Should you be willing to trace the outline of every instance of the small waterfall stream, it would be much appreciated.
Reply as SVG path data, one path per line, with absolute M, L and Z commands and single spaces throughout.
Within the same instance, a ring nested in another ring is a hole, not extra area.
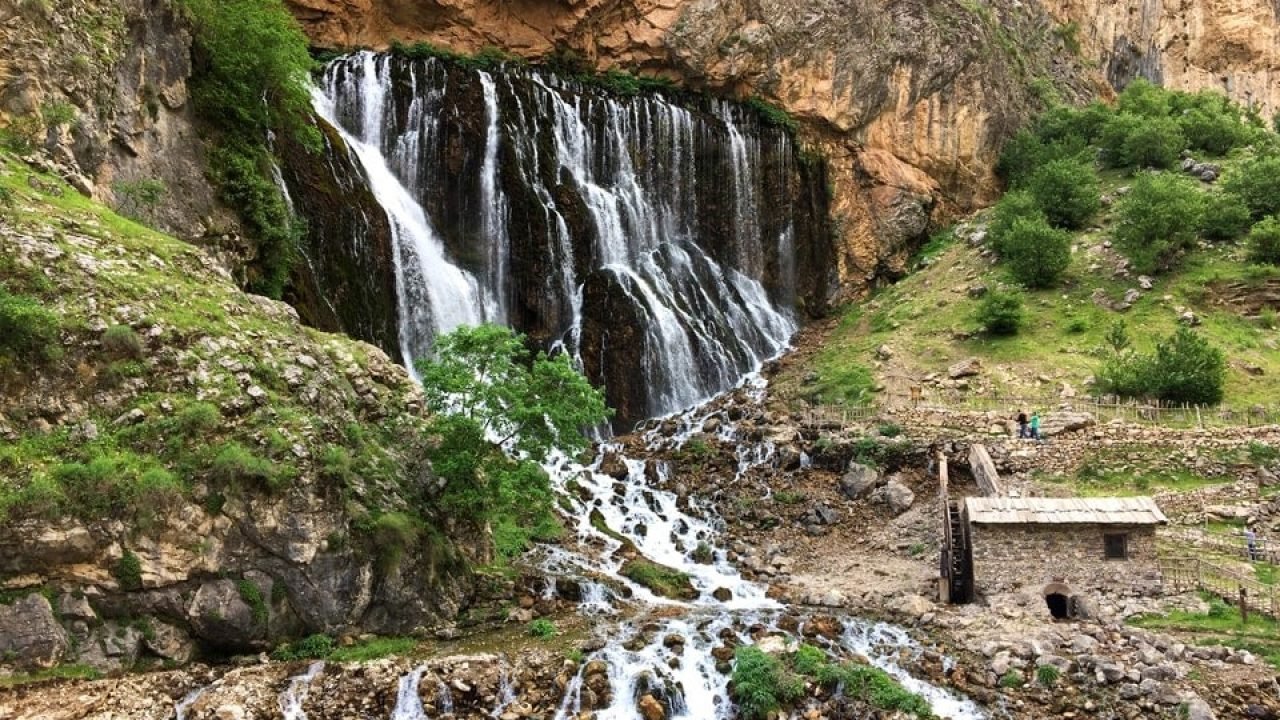
M 279 701 L 279 707 L 282 714 L 283 720 L 309 720 L 303 708 L 303 704 L 309 694 L 312 682 L 324 669 L 324 662 L 319 661 L 311 664 L 305 673 L 291 678 L 286 688 L 281 694 Z

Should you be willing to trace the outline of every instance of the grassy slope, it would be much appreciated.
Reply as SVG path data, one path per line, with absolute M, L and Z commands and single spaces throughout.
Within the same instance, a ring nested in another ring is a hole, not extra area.
M 1245 264 L 1241 245 L 1205 246 L 1188 257 L 1179 271 L 1154 278 L 1154 285 L 1124 314 L 1099 307 L 1090 296 L 1100 287 L 1115 302 L 1129 289 L 1139 287 L 1136 278 L 1115 278 L 1113 271 L 1119 255 L 1101 245 L 1109 238 L 1110 210 L 1105 208 L 1097 219 L 1099 230 L 1076 233 L 1071 265 L 1061 287 L 1027 293 L 1027 319 L 1022 332 L 1012 338 L 969 337 L 976 325 L 973 315 L 979 302 L 966 296 L 968 286 L 1013 284 L 1004 268 L 981 256 L 977 249 L 957 240 L 941 247 L 928 266 L 876 294 L 870 301 L 848 307 L 812 363 L 819 380 L 804 391 L 827 401 L 839 401 L 857 388 L 857 366 L 873 367 L 879 380 L 893 386 L 892 375 L 903 375 L 917 380 L 972 355 L 982 359 L 986 380 L 996 391 L 1034 398 L 1057 392 L 1057 381 L 1067 381 L 1081 394 L 1087 394 L 1086 380 L 1093 375 L 1108 327 L 1117 319 L 1124 319 L 1136 346 L 1146 349 L 1177 328 L 1177 307 L 1191 308 L 1202 320 L 1201 331 L 1226 353 L 1230 365 L 1226 388 L 1226 404 L 1242 407 L 1255 403 L 1273 404 L 1280 393 L 1280 353 L 1273 348 L 1280 334 L 1227 308 L 1212 306 L 1206 287 L 1219 280 L 1258 281 L 1259 273 Z M 1104 195 L 1131 181 L 1123 173 L 1102 173 Z M 890 363 L 876 363 L 875 349 L 886 344 L 895 352 Z M 1263 368 L 1263 376 L 1251 376 L 1240 368 L 1245 363 Z M 1041 374 L 1054 380 L 1052 387 L 1035 382 Z
M 158 465 L 171 472 L 188 493 L 203 486 L 220 493 L 246 489 L 216 486 L 210 477 L 217 449 L 234 440 L 271 464 L 275 480 L 285 485 L 323 477 L 343 483 L 353 499 L 370 510 L 400 506 L 405 458 L 423 435 L 408 378 L 371 346 L 301 326 L 283 305 L 241 293 L 204 251 L 121 217 L 88 200 L 57 179 L 37 174 L 16 160 L 0 154 L 0 190 L 9 200 L 0 210 L 0 278 L 9 292 L 35 296 L 59 318 L 62 358 L 41 363 L 14 363 L 0 369 L 0 384 L 7 395 L 0 404 L 0 431 L 7 425 L 17 438 L 0 446 L 0 516 L 23 487 L 70 461 L 86 463 L 101 457 L 123 458 L 137 476 Z M 123 362 L 106 354 L 99 342 L 104 325 L 130 323 L 147 345 L 141 360 Z M 183 437 L 174 420 L 198 399 L 220 408 L 216 424 L 200 426 L 198 436 Z M 318 369 L 303 369 L 303 387 L 290 387 L 282 374 L 304 354 L 316 358 Z M 145 422 L 128 427 L 115 425 L 114 419 L 137 407 L 147 413 Z M 90 419 L 100 431 L 97 440 L 75 439 L 73 428 Z M 67 410 L 45 427 L 39 416 L 45 403 Z M 264 402 L 249 402 L 245 391 L 251 383 L 266 391 Z M 350 462 L 332 461 L 337 448 Z M 147 508 L 114 508 L 123 514 Z M 304 387 L 316 392 L 303 398 Z

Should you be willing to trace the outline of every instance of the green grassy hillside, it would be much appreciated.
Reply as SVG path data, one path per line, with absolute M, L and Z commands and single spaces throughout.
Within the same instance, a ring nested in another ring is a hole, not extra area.
M 1066 230 L 1070 257 L 1064 270 L 1043 289 L 1024 288 L 1014 276 L 1009 256 L 1001 258 L 987 229 L 999 205 L 940 233 L 923 249 L 911 276 L 844 310 L 810 364 L 808 381 L 783 380 L 783 389 L 815 402 L 860 403 L 880 393 L 906 393 L 909 385 L 920 384 L 963 393 L 1015 395 L 1031 398 L 1058 396 L 1065 382 L 1080 396 L 1093 392 L 1091 380 L 1111 351 L 1106 335 L 1116 321 L 1123 320 L 1136 350 L 1147 351 L 1182 325 L 1190 325 L 1226 356 L 1225 403 L 1229 405 L 1275 404 L 1280 388 L 1280 343 L 1276 317 L 1280 295 L 1280 267 L 1257 260 L 1246 229 L 1258 219 L 1256 212 L 1236 238 L 1215 242 L 1204 239 L 1212 232 L 1191 228 L 1191 241 L 1162 268 L 1118 271 L 1126 262 L 1121 246 L 1134 255 L 1148 249 L 1118 242 L 1127 195 L 1149 170 L 1137 164 L 1126 168 L 1105 145 L 1107 117 L 1135 123 L 1122 95 L 1120 112 L 1095 106 L 1084 110 L 1056 112 L 1012 143 L 1005 165 L 1025 164 L 1006 173 L 1018 189 L 1035 184 L 1016 174 L 1031 173 L 1055 156 L 1069 156 L 1097 181 L 1095 207 L 1077 230 Z M 1276 135 L 1225 102 L 1222 106 L 1235 141 L 1219 156 L 1192 146 L 1188 153 L 1197 161 L 1210 161 L 1220 167 L 1221 181 L 1208 184 L 1183 172 L 1179 156 L 1161 161 L 1170 166 L 1160 171 L 1199 193 L 1205 206 L 1198 216 L 1207 227 L 1218 217 L 1218 200 L 1238 190 L 1262 160 L 1276 157 Z M 976 315 L 984 292 L 1008 288 L 1022 295 L 1025 319 L 1016 335 L 985 333 Z M 947 367 L 968 357 L 979 357 L 984 370 L 957 390 L 945 382 L 927 382 L 932 373 L 945 378 Z M 1061 139 L 1062 116 L 1084 125 L 1090 112 L 1103 115 L 1091 137 Z M 1157 91 L 1170 117 L 1185 117 L 1178 103 L 1205 102 L 1202 97 Z M 1052 210 L 1061 194 L 1052 193 L 1039 204 Z M 1175 135 L 1176 148 L 1190 145 L 1189 135 Z M 1126 309 L 1122 300 L 1133 290 L 1140 294 Z

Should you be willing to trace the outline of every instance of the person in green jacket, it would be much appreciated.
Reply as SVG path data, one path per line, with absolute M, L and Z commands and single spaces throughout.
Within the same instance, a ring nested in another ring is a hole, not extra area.
M 1030 421 L 1030 438 L 1037 440 L 1042 440 L 1040 433 L 1040 417 L 1038 411 L 1033 411 Z

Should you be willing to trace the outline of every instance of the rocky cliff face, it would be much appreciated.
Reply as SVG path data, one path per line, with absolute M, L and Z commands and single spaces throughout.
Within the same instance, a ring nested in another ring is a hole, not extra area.
M 194 113 L 188 101 L 187 82 L 191 74 L 190 34 L 174 3 L 164 0 L 123 0 L 109 3 L 86 0 L 59 0 L 52 2 L 15 2 L 0 4 L 0 45 L 7 49 L 0 61 L 0 125 L 28 139 L 33 149 L 47 149 L 80 191 L 189 240 L 215 235 L 234 225 L 233 220 L 216 202 L 214 191 L 206 180 L 203 146 L 197 135 Z
M 1150 2 L 1115 5 L 1071 0 L 978 3 L 863 0 L 826 0 L 800 3 L 793 0 L 612 0 L 489 2 L 482 0 L 288 0 L 316 43 L 333 47 L 384 46 L 392 40 L 426 40 L 464 51 L 495 45 L 531 58 L 574 51 L 606 67 L 621 67 L 671 76 L 690 86 L 743 95 L 757 94 L 777 103 L 804 122 L 806 136 L 832 160 L 833 216 L 840 225 L 840 250 L 836 261 L 846 289 L 861 286 L 875 275 L 900 273 L 908 249 L 930 226 L 954 212 L 989 203 L 998 189 L 992 170 L 1002 140 L 1053 92 L 1073 101 L 1143 75 L 1180 88 L 1216 87 L 1272 110 L 1280 96 L 1277 75 L 1276 10 L 1264 0 L 1200 0 L 1177 6 Z
M 472 594 L 468 560 L 485 560 L 485 543 L 441 518 L 424 528 L 407 519 L 430 511 L 437 482 L 424 456 L 426 439 L 420 392 L 400 366 L 374 347 L 303 327 L 291 306 L 238 292 L 229 275 L 203 251 L 104 212 L 52 178 L 7 162 L 0 165 L 0 272 L 6 292 L 32 297 L 51 311 L 58 331 L 53 349 L 15 361 L 6 350 L 0 358 L 0 656 L 31 668 L 77 659 L 107 670 L 131 666 L 143 653 L 182 663 L 198 648 L 237 651 L 269 649 L 283 638 L 318 632 L 408 633 L 451 621 Z

